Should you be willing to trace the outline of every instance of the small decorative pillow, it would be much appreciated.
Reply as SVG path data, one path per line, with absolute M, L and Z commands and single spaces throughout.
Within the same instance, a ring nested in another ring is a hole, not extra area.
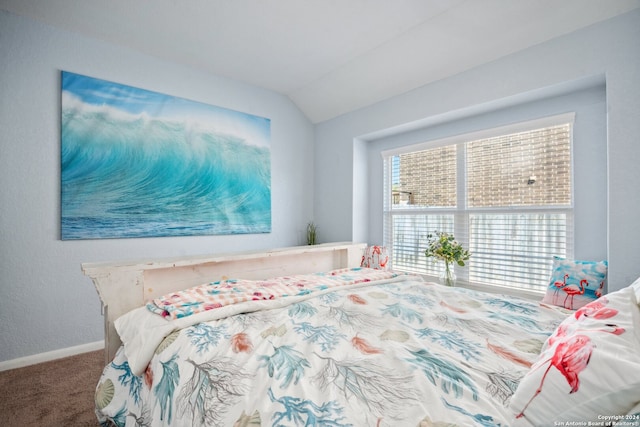
M 598 262 L 570 260 L 558 257 L 554 257 L 550 283 L 542 302 L 548 304 L 557 305 L 572 310 L 578 309 L 604 295 L 604 288 L 606 281 L 608 265 L 607 261 L 602 261 Z
M 607 425 L 602 417 L 627 414 L 637 409 L 640 401 L 640 310 L 633 285 L 592 302 L 576 311 L 563 321 L 545 343 L 541 354 L 521 381 L 509 405 L 515 419 L 512 426 L 568 425 L 570 421 L 586 423 L 593 420 L 594 425 Z
M 383 270 L 388 270 L 388 265 L 389 257 L 387 248 L 383 246 L 370 246 L 365 249 L 362 259 L 361 267 L 365 268 L 369 268 Z

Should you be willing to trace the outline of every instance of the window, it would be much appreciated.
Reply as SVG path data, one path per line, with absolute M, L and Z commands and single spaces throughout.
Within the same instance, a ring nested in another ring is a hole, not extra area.
M 553 256 L 573 257 L 573 201 L 571 159 L 573 115 L 568 114 L 401 149 L 383 153 L 385 182 L 384 191 L 384 225 L 385 245 L 391 248 L 393 269 L 438 276 L 443 268 L 442 263 L 433 262 L 424 256 L 427 235 L 437 230 L 451 233 L 468 248 L 472 255 L 465 268 L 456 268 L 458 280 L 480 285 L 502 286 L 543 292 L 547 285 Z

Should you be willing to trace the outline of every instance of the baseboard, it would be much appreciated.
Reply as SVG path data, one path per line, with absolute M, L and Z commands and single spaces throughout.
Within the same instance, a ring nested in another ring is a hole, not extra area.
M 94 342 L 47 352 L 19 358 L 11 360 L 0 362 L 0 372 L 3 371 L 27 366 L 50 361 L 66 357 L 98 350 L 103 350 L 105 344 L 103 340 Z

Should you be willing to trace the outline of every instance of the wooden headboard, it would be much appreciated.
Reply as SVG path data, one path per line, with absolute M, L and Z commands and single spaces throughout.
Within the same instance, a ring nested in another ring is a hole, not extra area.
M 113 262 L 82 263 L 82 272 L 92 279 L 103 305 L 105 330 L 105 362 L 110 363 L 121 343 L 114 326 L 114 321 L 119 317 L 134 309 L 145 305 L 147 301 L 174 291 L 185 289 L 200 284 L 229 278 L 248 279 L 264 279 L 286 275 L 310 273 L 342 268 L 359 266 L 366 244 L 342 243 L 332 243 L 319 245 L 292 247 L 265 251 L 219 254 L 160 259 Z

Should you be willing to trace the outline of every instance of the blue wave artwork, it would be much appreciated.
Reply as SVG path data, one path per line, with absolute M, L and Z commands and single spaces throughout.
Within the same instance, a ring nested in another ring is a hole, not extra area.
M 84 239 L 260 233 L 271 232 L 271 190 L 270 119 L 63 71 L 62 76 L 61 143 L 61 236 L 63 240 Z

